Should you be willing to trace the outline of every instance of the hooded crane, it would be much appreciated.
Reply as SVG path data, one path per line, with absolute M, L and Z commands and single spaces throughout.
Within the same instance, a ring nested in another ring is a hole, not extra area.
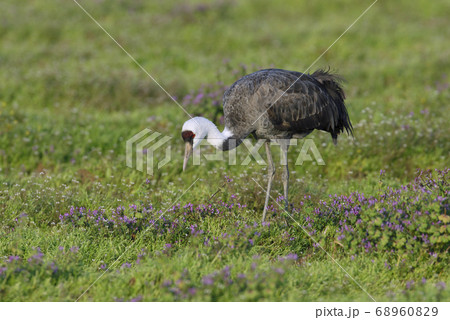
M 289 172 L 287 158 L 289 139 L 293 138 L 298 139 L 303 138 L 309 134 L 315 129 L 325 131 L 330 133 L 334 143 L 336 144 L 338 135 L 345 130 L 348 134 L 352 134 L 353 129 L 344 103 L 345 95 L 340 83 L 340 77 L 323 70 L 319 70 L 311 74 L 303 74 L 299 72 L 276 69 L 267 69 L 248 74 L 237 81 L 224 93 L 223 104 L 225 123 L 224 131 L 220 132 L 214 123 L 203 117 L 195 117 L 185 122 L 182 128 L 182 137 L 185 142 L 185 154 L 183 167 L 185 171 L 189 156 L 205 137 L 208 143 L 218 149 L 225 151 L 235 148 L 250 134 L 254 135 L 256 139 L 264 139 L 268 163 L 268 183 L 262 220 L 265 220 L 275 168 L 270 149 L 271 140 L 277 142 L 280 146 L 284 162 L 284 171 L 282 177 L 284 189 L 285 208 L 288 209 L 288 186 Z

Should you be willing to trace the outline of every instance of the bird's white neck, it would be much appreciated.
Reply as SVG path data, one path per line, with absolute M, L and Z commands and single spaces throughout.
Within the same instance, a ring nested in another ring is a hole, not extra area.
M 224 142 L 234 134 L 231 131 L 225 127 L 224 132 L 220 132 L 216 125 L 208 119 L 201 117 L 194 117 L 186 122 L 183 126 L 183 131 L 189 130 L 196 134 L 193 144 L 194 149 L 199 145 L 202 140 L 206 137 L 208 143 L 218 149 L 222 149 Z

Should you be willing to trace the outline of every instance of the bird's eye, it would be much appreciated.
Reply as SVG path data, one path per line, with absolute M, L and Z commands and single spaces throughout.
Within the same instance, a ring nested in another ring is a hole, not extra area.
M 195 134 L 191 131 L 183 131 L 182 133 L 182 137 L 184 141 L 192 141 L 192 140 L 195 136 Z

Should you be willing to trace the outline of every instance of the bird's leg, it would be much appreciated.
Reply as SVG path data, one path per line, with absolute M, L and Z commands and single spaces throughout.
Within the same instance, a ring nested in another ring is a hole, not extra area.
M 288 196 L 289 182 L 289 176 L 288 159 L 289 139 L 283 139 L 279 141 L 279 142 L 282 153 L 281 163 L 284 167 L 284 168 L 282 176 L 284 191 L 285 209 L 287 212 L 289 208 Z
M 265 220 L 266 214 L 269 201 L 271 188 L 273 180 L 273 178 L 275 174 L 275 168 L 272 157 L 270 149 L 270 140 L 265 141 L 266 154 L 267 152 L 268 168 L 268 184 L 266 194 L 264 209 L 262 219 L 263 223 Z

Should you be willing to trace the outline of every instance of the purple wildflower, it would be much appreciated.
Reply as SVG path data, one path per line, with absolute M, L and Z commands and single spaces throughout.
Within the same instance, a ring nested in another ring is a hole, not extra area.
M 37 263 L 41 263 L 44 255 L 41 251 L 40 247 L 36 247 L 36 254 L 32 256 L 28 259 L 28 262 L 32 263 L 33 262 Z
M 212 285 L 214 284 L 214 280 L 212 276 L 209 275 L 204 277 L 203 276 L 202 283 L 205 285 Z
M 143 300 L 143 297 L 140 295 L 138 295 L 138 296 L 129 300 L 129 302 L 139 302 Z
M 445 282 L 441 282 L 443 281 L 436 283 L 436 288 L 438 288 L 439 290 L 443 290 L 447 287 L 446 286 Z
M 188 289 L 188 291 L 189 295 L 193 296 L 195 295 L 197 291 L 196 288 L 192 287 Z
M 412 288 L 411 287 L 414 285 L 414 281 L 412 279 L 411 281 L 407 281 L 406 283 L 406 287 L 408 290 Z
M 17 261 L 21 258 L 18 256 L 9 256 L 8 258 L 8 262 L 10 263 L 14 261 Z
M 78 246 L 74 246 L 70 248 L 70 251 L 73 253 L 77 253 L 79 251 L 79 247 Z
M 283 268 L 275 268 L 274 271 L 279 274 L 282 275 L 286 272 L 285 271 Z

